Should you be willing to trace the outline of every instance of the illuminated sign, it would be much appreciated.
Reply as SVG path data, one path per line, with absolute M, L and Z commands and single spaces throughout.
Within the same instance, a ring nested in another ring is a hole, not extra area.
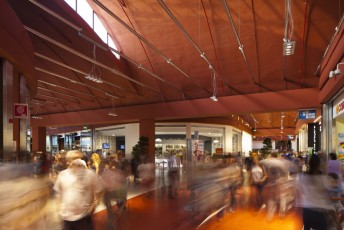
M 315 119 L 316 117 L 316 110 L 314 109 L 310 109 L 312 110 L 299 110 L 299 118 L 300 120 L 309 119 Z

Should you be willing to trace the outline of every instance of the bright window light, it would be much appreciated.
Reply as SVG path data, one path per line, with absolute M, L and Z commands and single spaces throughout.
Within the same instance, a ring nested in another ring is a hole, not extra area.
M 96 14 L 94 14 L 94 30 L 103 41 L 103 42 L 107 43 L 107 31 Z
M 117 52 L 118 50 L 118 49 L 110 36 L 109 34 L 108 36 L 108 46 L 116 50 Z M 120 55 L 113 51 L 111 52 L 117 57 L 115 58 L 120 59 Z
M 93 29 L 93 11 L 91 7 L 89 5 L 86 0 L 77 0 L 77 12 Z
M 86 0 L 65 0 L 66 3 L 79 14 L 79 16 L 83 18 L 95 32 L 103 41 L 105 43 L 110 47 L 118 51 L 118 49 L 112 39 L 109 35 L 106 29 L 98 17 L 94 12 L 93 10 L 87 2 Z M 117 57 L 115 58 L 120 59 L 120 55 L 119 55 L 113 51 L 111 52 Z
M 76 0 L 65 0 L 66 3 L 74 10 L 76 10 Z

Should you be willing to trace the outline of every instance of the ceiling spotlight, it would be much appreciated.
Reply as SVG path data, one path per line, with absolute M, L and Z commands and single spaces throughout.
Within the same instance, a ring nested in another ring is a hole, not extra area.
M 109 112 L 108 115 L 111 116 L 117 116 L 117 113 L 111 112 Z
M 255 132 L 256 130 L 257 129 L 252 130 Z
M 331 78 L 338 75 L 342 73 L 340 69 L 339 70 L 339 65 L 340 65 L 344 64 L 344 62 L 340 63 L 338 63 L 335 70 L 334 71 L 330 71 L 329 76 L 329 78 Z
M 211 100 L 217 102 L 218 100 L 216 96 L 214 95 L 210 97 Z
M 38 115 L 34 115 L 30 117 L 33 119 L 44 119 L 40 116 Z
M 295 41 L 284 41 L 283 44 L 283 55 L 286 56 L 294 54 L 295 48 Z

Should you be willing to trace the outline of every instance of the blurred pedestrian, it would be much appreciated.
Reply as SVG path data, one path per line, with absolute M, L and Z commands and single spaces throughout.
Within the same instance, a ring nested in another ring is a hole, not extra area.
M 91 216 L 98 204 L 100 195 L 102 191 L 102 187 L 96 175 L 93 171 L 86 168 L 85 162 L 80 159 L 84 156 L 81 152 L 74 150 L 67 153 L 66 158 L 70 163 L 68 168 L 60 172 L 54 185 L 54 189 L 57 193 L 57 197 L 60 202 L 60 214 L 64 222 L 64 230 L 91 230 L 93 229 Z
M 331 207 L 328 198 L 326 194 L 326 186 L 325 182 L 326 178 L 322 175 L 322 171 L 320 170 L 321 164 L 320 158 L 316 154 L 312 154 L 309 160 L 309 168 L 308 173 L 300 174 L 299 181 L 299 206 L 302 207 L 302 213 L 304 228 L 304 230 L 316 229 L 319 230 L 326 230 L 328 226 L 327 221 L 327 214 Z

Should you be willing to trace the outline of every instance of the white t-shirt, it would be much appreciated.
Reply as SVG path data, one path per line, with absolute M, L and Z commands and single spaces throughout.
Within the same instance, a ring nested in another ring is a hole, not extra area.
M 305 174 L 300 174 L 298 184 L 299 197 L 298 202 L 298 206 L 307 208 L 320 209 L 325 209 L 329 210 L 333 208 L 332 207 L 328 199 L 327 194 L 326 185 L 325 187 L 326 176 L 322 175 L 311 175 L 304 173 Z
M 255 183 L 259 182 L 263 177 L 263 170 L 260 166 L 254 165 L 251 170 L 251 173 L 252 181 Z
M 75 167 L 64 170 L 59 174 L 54 186 L 54 190 L 61 195 L 61 201 L 60 214 L 62 218 L 67 221 L 76 221 L 90 214 L 88 212 L 91 207 L 94 201 L 95 194 L 102 192 L 102 187 L 100 182 L 96 174 L 91 170 L 87 169 L 83 167 Z

